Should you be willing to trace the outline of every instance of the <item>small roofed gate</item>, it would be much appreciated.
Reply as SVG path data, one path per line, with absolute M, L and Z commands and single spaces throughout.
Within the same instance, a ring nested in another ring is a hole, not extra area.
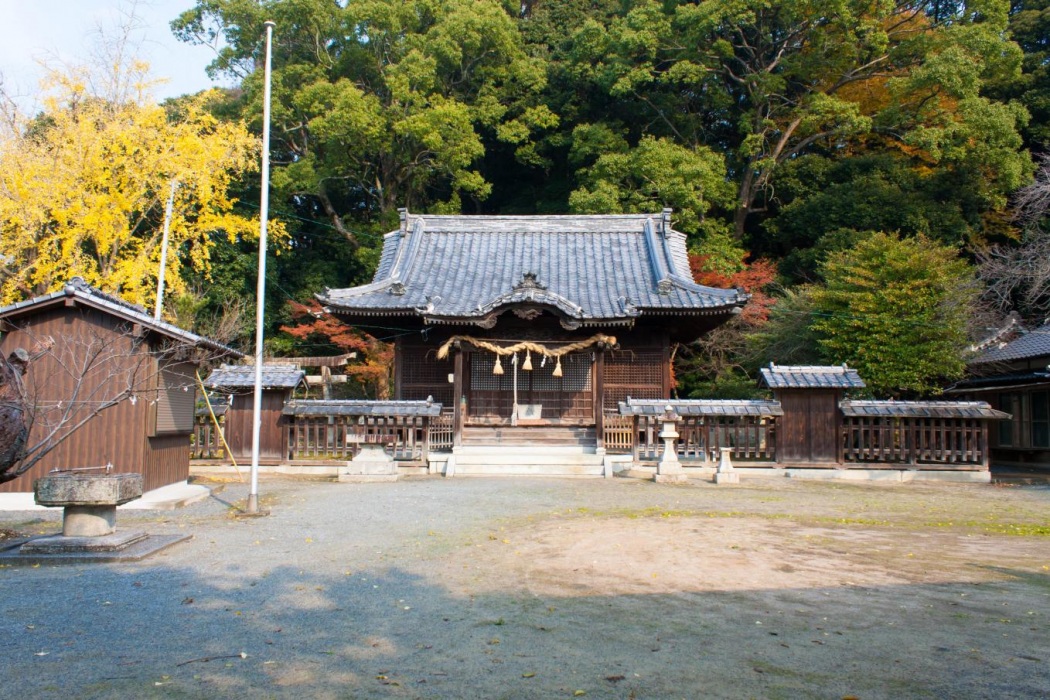
M 212 371 L 203 383 L 206 388 L 229 396 L 229 402 L 224 421 L 224 436 L 234 459 L 241 463 L 250 461 L 252 457 L 255 369 L 252 365 L 224 365 Z M 305 381 L 305 372 L 297 367 L 285 365 L 263 365 L 262 370 L 262 390 L 260 399 L 259 454 L 260 462 L 271 464 L 285 460 L 287 419 L 283 415 L 285 405 L 291 398 L 294 389 Z
M 841 462 L 842 420 L 839 404 L 845 390 L 865 386 L 858 373 L 846 366 L 779 366 L 773 364 L 761 370 L 761 383 L 773 390 L 774 397 L 780 404 L 784 414 L 778 420 L 777 462 L 784 464 L 837 464 Z

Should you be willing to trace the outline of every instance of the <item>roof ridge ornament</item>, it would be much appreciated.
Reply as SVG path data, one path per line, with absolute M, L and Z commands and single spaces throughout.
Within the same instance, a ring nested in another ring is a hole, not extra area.
M 533 289 L 544 290 L 548 288 L 545 284 L 539 282 L 537 274 L 530 271 L 523 272 L 522 280 L 513 287 L 514 291 L 520 291 Z

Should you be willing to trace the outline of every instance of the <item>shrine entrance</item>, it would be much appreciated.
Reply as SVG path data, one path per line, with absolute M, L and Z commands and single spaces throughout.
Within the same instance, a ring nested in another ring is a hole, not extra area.
M 496 355 L 484 352 L 468 352 L 465 357 L 465 394 L 467 398 L 466 420 L 468 424 L 497 425 L 594 425 L 594 352 L 584 351 L 567 354 L 557 359 L 523 352 L 499 357 L 499 370 Z

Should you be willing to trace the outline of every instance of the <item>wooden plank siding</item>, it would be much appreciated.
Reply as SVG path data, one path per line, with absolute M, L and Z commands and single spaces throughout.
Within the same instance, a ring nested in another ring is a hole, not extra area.
M 144 477 L 143 490 L 147 491 L 171 484 L 187 480 L 189 476 L 190 444 L 189 435 L 180 434 L 146 438 L 145 457 L 143 473 Z
M 131 353 L 132 341 L 127 323 L 92 308 L 65 306 L 42 310 L 29 320 L 13 323 L 0 339 L 0 351 L 6 356 L 17 347 L 32 348 L 37 341 L 48 336 L 56 340 L 55 350 L 64 356 L 58 359 L 47 353 L 34 362 L 25 378 L 26 386 L 36 404 L 54 405 L 73 396 L 79 379 L 81 401 L 96 402 L 110 398 L 122 389 L 114 377 L 138 367 L 140 373 L 156 373 L 156 360 L 147 356 L 150 347 L 148 342 L 141 346 L 141 352 Z M 145 436 L 150 427 L 150 403 L 156 397 L 145 391 L 133 401 L 125 400 L 101 413 L 50 452 L 31 470 L 17 479 L 0 485 L 0 492 L 24 492 L 32 490 L 33 481 L 51 470 L 99 466 L 112 462 L 114 471 L 142 473 L 146 484 L 163 485 L 171 475 L 182 475 L 174 480 L 185 479 L 188 471 L 189 432 L 170 438 L 185 443 L 185 465 L 176 465 L 166 442 L 163 456 L 151 457 L 153 447 Z M 101 342 L 111 349 L 126 345 L 129 354 L 119 353 L 106 360 L 106 365 L 82 378 L 75 368 L 84 362 L 82 357 L 70 356 L 69 352 L 78 349 L 85 351 Z M 29 437 L 30 446 L 40 440 L 44 426 L 38 421 Z M 149 472 L 151 465 L 165 465 L 157 475 Z
M 841 414 L 837 405 L 842 393 L 836 390 L 816 390 L 812 389 L 790 390 L 785 389 L 774 392 L 783 407 L 784 415 L 778 419 L 777 450 L 777 462 L 789 464 L 833 464 L 839 462 L 841 445 Z
M 282 414 L 285 403 L 290 396 L 290 392 L 284 389 L 263 391 L 261 399 L 259 446 L 259 460 L 274 464 L 287 458 L 287 422 Z M 238 463 L 246 463 L 250 461 L 252 448 L 253 393 L 240 393 L 234 395 L 233 402 L 225 414 L 224 427 L 224 434 L 234 457 Z

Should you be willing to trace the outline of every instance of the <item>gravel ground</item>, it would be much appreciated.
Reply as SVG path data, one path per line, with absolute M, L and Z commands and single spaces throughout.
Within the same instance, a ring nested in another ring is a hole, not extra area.
M 190 532 L 194 538 L 139 563 L 0 568 L 0 640 L 3 662 L 2 698 L 220 697 L 415 698 L 1050 698 L 1050 488 L 944 484 L 842 484 L 752 479 L 735 488 L 702 483 L 672 486 L 632 480 L 462 479 L 418 478 L 387 484 L 352 484 L 264 478 L 259 489 L 269 517 L 236 517 L 248 489 L 241 483 L 213 483 L 213 498 L 176 511 L 121 511 L 119 527 L 159 534 Z M 0 512 L 0 528 L 52 535 L 59 527 L 60 512 Z

